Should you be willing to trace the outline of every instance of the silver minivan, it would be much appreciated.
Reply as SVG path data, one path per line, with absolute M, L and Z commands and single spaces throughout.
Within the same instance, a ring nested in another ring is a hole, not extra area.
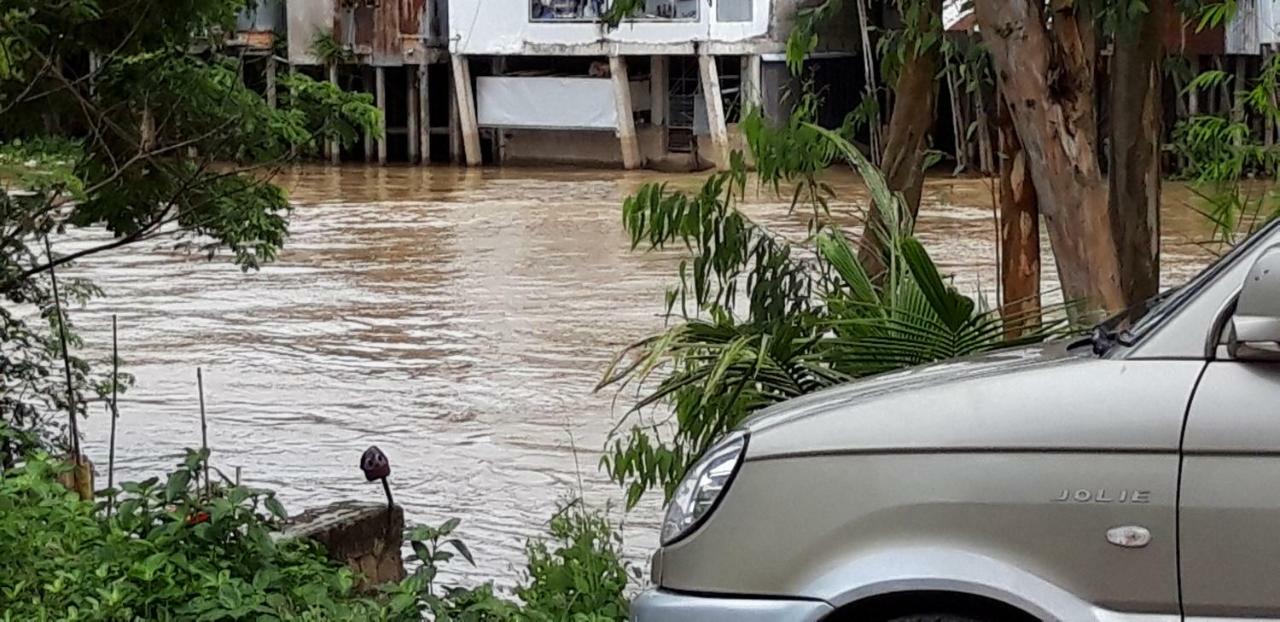
M 837 620 L 958 622 L 1023 620 L 1170 622 L 1183 620 L 1280 619 L 1280 230 L 1275 224 L 1258 233 L 1182 287 L 1101 326 L 1088 339 L 1018 349 L 881 376 L 797 399 L 763 411 L 711 449 L 681 484 L 667 510 L 651 571 L 652 587 L 633 602 L 632 617 L 636 622 Z

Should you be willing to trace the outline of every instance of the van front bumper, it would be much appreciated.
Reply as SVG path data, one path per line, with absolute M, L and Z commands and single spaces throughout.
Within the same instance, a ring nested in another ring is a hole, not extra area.
M 630 609 L 630 620 L 634 622 L 816 622 L 833 610 L 831 606 L 822 601 L 744 598 L 691 595 L 656 589 L 643 593 L 633 600 Z

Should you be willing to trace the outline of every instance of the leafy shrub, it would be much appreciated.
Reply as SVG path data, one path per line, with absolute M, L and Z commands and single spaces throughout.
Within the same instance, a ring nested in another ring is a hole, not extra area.
M 460 521 L 452 518 L 439 527 L 414 526 L 406 533 L 420 563 L 405 581 L 384 587 L 381 595 L 367 596 L 355 592 L 356 578 L 350 570 L 331 562 L 317 544 L 307 539 L 278 540 L 271 535 L 286 513 L 272 492 L 227 484 L 206 497 L 192 491 L 206 453 L 193 451 L 167 478 L 126 483 L 106 495 L 120 497 L 116 513 L 106 518 L 103 504 L 85 503 L 55 480 L 67 467 L 40 455 L 0 474 L 0 608 L 0 620 L 187 620 L 204 621 L 237 620 L 290 621 L 357 620 L 408 622 L 424 619 L 467 622 L 556 621 L 600 622 L 626 619 L 628 570 L 621 558 L 621 540 L 602 513 L 587 511 L 576 502 L 565 507 L 551 520 L 549 539 L 529 542 L 526 578 L 515 591 L 521 602 L 500 596 L 491 582 L 472 587 L 440 585 L 438 572 L 458 555 L 472 563 L 470 549 L 452 534 Z
M 621 537 L 613 528 L 604 513 L 586 509 L 579 499 L 563 505 L 550 521 L 549 538 L 532 540 L 526 544 L 527 565 L 523 582 L 514 591 L 520 603 L 498 596 L 492 583 L 485 583 L 473 588 L 438 586 L 436 579 L 441 569 L 458 555 L 470 563 L 474 563 L 469 549 L 459 540 L 451 536 L 458 523 L 457 519 L 451 519 L 438 527 L 419 526 L 409 529 L 408 538 L 420 564 L 407 579 L 389 590 L 392 609 L 401 612 L 415 609 L 437 621 L 494 622 L 520 621 L 537 622 L 603 622 L 627 619 L 628 601 L 626 597 L 629 570 L 621 555 Z
M 270 531 L 284 510 L 271 493 L 232 485 L 207 501 L 189 492 L 204 455 L 194 452 L 163 482 L 155 478 L 122 486 L 128 496 L 118 505 L 118 513 L 107 519 L 90 503 L 83 502 L 54 480 L 59 467 L 42 456 L 34 458 L 0 478 L 0 575 L 7 579 L 0 593 L 0 608 L 10 620 L 292 620 L 387 619 L 389 614 L 380 604 L 354 594 L 355 577 L 349 570 L 332 565 L 316 544 L 305 540 L 274 541 Z
M 534 540 L 525 547 L 528 560 L 526 584 L 517 589 L 517 595 L 525 604 L 526 619 L 537 621 L 603 622 L 609 620 L 626 620 L 628 603 L 625 593 L 629 579 L 627 566 L 622 560 L 620 535 L 613 529 L 604 513 L 585 509 L 578 500 L 563 507 L 550 521 L 550 540 Z

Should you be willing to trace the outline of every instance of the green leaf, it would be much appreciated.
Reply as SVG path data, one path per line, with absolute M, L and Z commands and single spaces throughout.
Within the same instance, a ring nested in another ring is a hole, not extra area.
M 191 480 L 191 471 L 185 470 L 178 470 L 171 473 L 167 480 L 165 488 L 165 502 L 172 502 L 186 497 Z

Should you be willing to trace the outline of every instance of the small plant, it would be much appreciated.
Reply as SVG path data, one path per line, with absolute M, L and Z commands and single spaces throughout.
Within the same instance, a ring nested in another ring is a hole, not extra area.
M 609 522 L 605 513 L 584 508 L 581 500 L 574 500 L 563 506 L 550 521 L 550 538 L 531 541 L 525 546 L 528 559 L 526 584 L 516 590 L 517 595 L 525 604 L 526 619 L 535 622 L 570 620 L 577 622 L 601 622 L 627 619 L 628 601 L 625 595 L 630 577 L 638 578 L 638 571 L 624 563 L 621 551 L 622 539 Z
M 339 42 L 333 33 L 329 31 L 317 32 L 313 39 L 309 50 L 317 57 L 322 65 L 341 64 L 348 64 L 356 61 L 356 55 L 350 48 Z
M 457 518 L 450 519 L 438 527 L 416 526 L 408 530 L 406 535 L 419 563 L 412 574 L 402 582 L 387 589 L 390 609 L 395 615 L 428 617 L 438 621 L 462 620 L 478 622 L 601 622 L 626 620 L 628 609 L 626 594 L 630 576 L 639 575 L 622 560 L 621 537 L 610 524 L 605 513 L 586 509 L 580 499 L 563 504 L 550 521 L 548 538 L 532 540 L 526 544 L 527 565 L 523 581 L 515 590 L 519 603 L 500 596 L 491 582 L 472 587 L 442 586 L 436 581 L 442 568 L 460 556 L 469 563 L 475 564 L 470 552 L 462 541 L 452 535 L 459 523 Z

